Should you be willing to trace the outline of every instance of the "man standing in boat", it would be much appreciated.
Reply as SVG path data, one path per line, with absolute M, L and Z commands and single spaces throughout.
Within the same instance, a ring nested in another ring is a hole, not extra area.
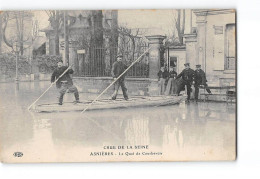
M 123 56 L 122 55 L 118 55 L 117 57 L 117 61 L 113 63 L 112 70 L 111 69 L 111 74 L 114 80 L 116 80 L 127 68 L 127 67 L 122 61 Z M 112 96 L 112 100 L 115 100 L 117 96 L 120 85 L 125 99 L 126 100 L 128 100 L 127 87 L 126 89 L 125 80 L 124 82 L 125 78 L 126 73 L 120 77 L 115 83 L 114 88 L 115 88 L 114 92 Z
M 63 66 L 63 62 L 61 59 L 57 64 L 58 66 L 54 71 L 51 77 L 51 82 L 53 83 L 56 79 L 60 78 L 59 79 L 56 83 L 56 86 L 59 90 L 59 98 L 58 96 L 59 105 L 62 105 L 63 101 L 63 97 L 67 90 L 71 93 L 74 93 L 75 98 L 75 102 L 73 103 L 78 103 L 79 101 L 79 95 L 78 90 L 73 84 L 72 79 L 70 75 L 71 73 L 72 75 L 74 71 L 70 68 L 72 67 Z M 62 76 L 61 76 L 64 72 L 64 71 L 68 69 L 68 71 Z
M 191 87 L 193 80 L 194 82 L 194 76 L 195 74 L 194 69 L 193 71 L 190 67 L 190 64 L 188 63 L 186 63 L 184 64 L 185 68 L 176 78 L 177 79 L 181 77 L 182 77 L 182 81 L 183 80 L 177 91 L 178 96 L 180 92 L 186 85 L 187 93 L 187 99 L 188 103 L 190 99 L 190 94 L 192 90 Z
M 195 77 L 195 81 L 194 79 L 195 83 L 194 85 L 195 89 L 195 101 L 199 100 L 198 99 L 199 91 L 199 87 L 202 86 L 204 87 L 209 94 L 212 94 L 209 88 L 208 87 L 207 83 L 206 83 L 207 81 L 205 73 L 201 68 L 201 66 L 199 63 L 197 66 L 196 64 Z

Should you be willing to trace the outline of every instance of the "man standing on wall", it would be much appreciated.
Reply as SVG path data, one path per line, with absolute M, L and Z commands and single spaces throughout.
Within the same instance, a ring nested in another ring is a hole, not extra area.
M 188 103 L 190 99 L 190 94 L 192 90 L 191 89 L 192 82 L 194 81 L 194 76 L 195 74 L 194 69 L 193 71 L 190 67 L 190 64 L 188 63 L 186 63 L 184 64 L 185 68 L 176 78 L 177 79 L 181 77 L 182 77 L 182 81 L 183 80 L 179 87 L 177 91 L 178 96 L 180 92 L 186 85 L 187 93 L 187 99 Z
M 63 66 L 63 62 L 61 59 L 57 64 L 58 66 L 54 71 L 51 77 L 51 82 L 53 83 L 56 79 L 60 78 L 59 79 L 56 83 L 56 86 L 59 90 L 59 105 L 62 105 L 63 103 L 63 97 L 67 90 L 71 93 L 74 93 L 75 98 L 75 102 L 73 103 L 78 103 L 79 101 L 79 94 L 77 89 L 73 84 L 72 79 L 70 76 L 74 71 L 71 69 L 70 69 L 62 76 L 61 76 L 67 69 L 71 67 Z
M 173 67 L 170 67 L 169 74 L 169 78 L 165 92 L 165 95 L 171 95 L 176 94 L 178 87 L 177 89 L 177 84 L 175 80 L 177 76 L 177 74 L 174 70 Z
M 117 57 L 117 61 L 113 63 L 112 70 L 111 69 L 111 74 L 114 80 L 120 76 L 127 68 L 127 67 L 122 61 L 123 56 L 122 55 L 118 55 Z M 114 86 L 115 90 L 112 96 L 112 100 L 114 100 L 116 99 L 119 88 L 121 85 L 121 87 L 125 100 L 128 100 L 127 89 L 125 83 L 125 77 L 126 73 L 123 75 L 116 81 Z
M 212 94 L 206 82 L 207 82 L 205 72 L 201 69 L 201 65 L 199 63 L 197 66 L 196 64 L 195 77 L 195 81 L 194 79 L 195 83 L 194 85 L 195 89 L 195 99 L 197 102 L 199 93 L 199 88 L 200 86 L 204 87 L 209 94 Z
M 159 94 L 160 95 L 164 95 L 166 86 L 167 84 L 167 82 L 166 82 L 169 76 L 169 72 L 166 70 L 164 66 L 163 65 L 157 74 L 158 78 Z

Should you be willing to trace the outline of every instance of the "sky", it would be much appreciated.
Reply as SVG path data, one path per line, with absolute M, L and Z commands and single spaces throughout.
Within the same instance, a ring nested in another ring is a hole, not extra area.
M 130 28 L 149 28 L 154 30 L 152 32 L 150 31 L 149 33 L 158 33 L 161 35 L 170 34 L 173 29 L 173 22 L 174 14 L 173 10 L 119 10 L 118 13 L 118 19 L 119 25 L 122 25 L 127 26 Z
M 153 30 L 154 31 L 150 33 L 158 33 L 162 35 L 166 35 L 167 34 L 172 33 L 173 27 L 173 10 L 119 10 L 118 13 L 118 21 L 119 25 L 128 26 L 126 27 L 133 28 L 139 28 L 143 29 L 152 28 Z M 39 29 L 43 29 L 49 25 L 48 16 L 46 12 L 44 11 L 34 11 L 35 17 L 38 21 L 39 25 Z

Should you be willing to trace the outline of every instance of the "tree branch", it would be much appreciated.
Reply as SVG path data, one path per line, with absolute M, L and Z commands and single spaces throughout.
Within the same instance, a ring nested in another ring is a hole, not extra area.
M 6 37 L 6 30 L 9 20 L 9 15 L 7 11 L 6 13 L 5 20 L 5 24 L 3 30 L 3 39 L 7 46 L 11 47 L 12 49 L 13 47 L 13 45 L 10 41 L 9 43 Z

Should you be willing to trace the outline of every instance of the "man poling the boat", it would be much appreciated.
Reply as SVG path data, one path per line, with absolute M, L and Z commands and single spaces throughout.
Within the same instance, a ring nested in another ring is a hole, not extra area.
M 94 99 L 91 103 L 87 105 L 85 109 L 81 112 L 81 114 L 85 112 L 92 104 L 98 100 L 98 98 L 99 98 L 113 85 L 118 81 L 116 80 L 119 80 L 132 66 L 139 61 L 140 61 L 142 56 L 148 53 L 148 52 L 151 48 L 151 47 L 149 48 L 141 55 L 129 66 L 115 79 L 114 80 L 103 92 Z
M 113 63 L 112 70 L 111 69 L 111 74 L 114 80 L 116 80 L 127 68 L 127 67 L 122 61 L 123 56 L 122 55 L 118 55 L 117 57 L 117 61 Z M 128 100 L 127 89 L 125 83 L 125 77 L 126 73 L 123 75 L 115 82 L 114 87 L 115 87 L 114 92 L 112 96 L 112 100 L 114 100 L 116 99 L 119 88 L 121 85 L 121 87 L 125 100 Z
M 74 93 L 75 99 L 74 103 L 78 103 L 79 101 L 79 95 L 78 90 L 73 84 L 72 79 L 70 75 L 71 73 L 72 75 L 74 71 L 70 68 L 72 67 L 63 66 L 63 61 L 58 61 L 57 66 L 57 67 L 54 71 L 51 77 L 51 81 L 52 83 L 56 82 L 56 86 L 59 90 L 59 95 L 58 99 L 59 105 L 62 105 L 63 103 L 63 97 L 67 90 L 71 93 Z M 56 81 L 54 80 L 59 79 Z M 66 71 L 67 69 L 67 72 L 65 72 Z M 64 75 L 64 71 L 65 73 Z
M 67 71 L 71 69 L 72 66 L 70 66 L 57 78 L 56 79 L 53 83 L 52 81 L 51 85 L 36 99 L 28 108 L 29 111 L 38 101 L 39 101 L 42 96 L 44 96 L 45 92 L 46 94 L 48 90 L 51 89 L 52 86 L 66 73 L 67 73 Z

